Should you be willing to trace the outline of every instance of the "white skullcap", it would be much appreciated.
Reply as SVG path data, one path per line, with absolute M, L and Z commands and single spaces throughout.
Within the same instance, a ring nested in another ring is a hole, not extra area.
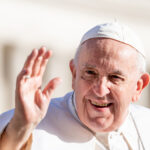
M 117 22 L 113 22 L 111 23 L 107 23 L 98 25 L 94 27 L 85 33 L 82 38 L 80 42 L 80 45 L 84 42 L 89 39 L 96 38 L 108 38 L 116 40 L 122 42 L 131 46 L 134 48 L 145 57 L 145 54 L 144 49 L 139 38 L 138 37 L 130 28 L 124 25 L 120 24 Z

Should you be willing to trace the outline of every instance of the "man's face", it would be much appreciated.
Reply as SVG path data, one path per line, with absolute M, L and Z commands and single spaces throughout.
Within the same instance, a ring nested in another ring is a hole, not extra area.
M 137 54 L 136 50 L 129 46 L 120 42 L 114 40 L 108 39 L 90 39 L 81 45 L 81 51 L 80 51 L 77 64 L 73 68 L 73 88 L 75 92 L 75 96 L 76 102 L 77 112 L 80 119 L 86 126 L 95 132 L 106 132 L 110 131 L 115 130 L 122 124 L 126 117 L 128 113 L 128 108 L 131 101 L 137 101 L 137 96 L 136 94 L 138 77 L 137 63 L 136 58 L 137 60 Z

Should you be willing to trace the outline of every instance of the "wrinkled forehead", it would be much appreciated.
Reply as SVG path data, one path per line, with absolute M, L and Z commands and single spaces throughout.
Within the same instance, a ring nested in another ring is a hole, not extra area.
M 107 62 L 106 65 L 109 61 L 109 64 L 113 63 L 113 64 L 117 63 L 116 64 L 122 63 L 123 64 L 127 62 L 131 66 L 136 64 L 137 55 L 137 51 L 132 47 L 126 44 L 116 41 L 112 39 L 101 38 L 97 38 L 95 39 L 90 39 L 83 43 L 80 47 L 79 57 L 78 60 L 80 64 L 84 65 L 84 63 L 93 64 L 97 64 L 102 63 L 100 64 Z

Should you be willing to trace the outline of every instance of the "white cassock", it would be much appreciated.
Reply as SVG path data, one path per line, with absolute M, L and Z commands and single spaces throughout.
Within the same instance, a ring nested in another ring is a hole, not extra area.
M 45 117 L 33 132 L 32 150 L 150 150 L 150 109 L 141 106 L 133 105 L 130 106 L 130 111 L 125 121 L 120 128 L 116 131 L 105 133 L 94 133 L 87 128 L 87 127 L 82 124 L 77 115 L 74 104 L 74 99 L 73 92 L 70 92 L 63 97 L 59 98 L 52 99 L 47 113 Z M 11 110 L 7 112 L 0 115 L 0 134 L 2 132 L 12 117 L 15 110 Z

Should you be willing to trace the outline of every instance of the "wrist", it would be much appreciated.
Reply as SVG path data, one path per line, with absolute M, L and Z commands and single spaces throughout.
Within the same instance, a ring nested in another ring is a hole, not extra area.
M 21 125 L 16 123 L 12 119 L 5 129 L 2 135 L 2 138 L 0 140 L 0 149 L 3 150 L 9 150 L 7 149 L 16 150 L 22 150 L 22 147 L 26 147 L 27 143 L 28 143 L 28 139 L 31 139 L 28 137 L 31 137 L 33 129 L 34 129 L 32 125 L 19 126 Z

